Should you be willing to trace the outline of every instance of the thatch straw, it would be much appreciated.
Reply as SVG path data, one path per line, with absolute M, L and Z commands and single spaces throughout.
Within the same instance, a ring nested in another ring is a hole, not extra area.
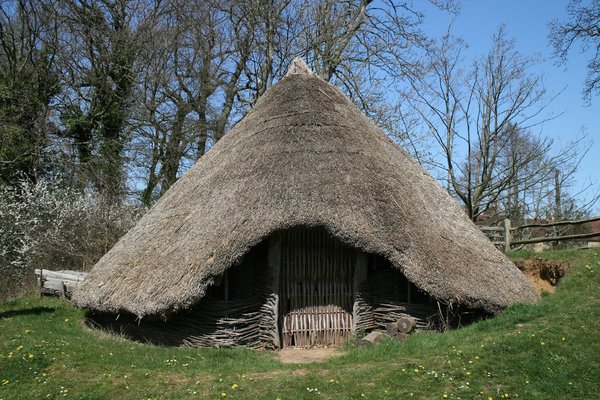
M 73 300 L 80 306 L 103 311 L 128 311 L 138 316 L 169 313 L 192 306 L 202 298 L 214 278 L 239 261 L 255 245 L 274 232 L 296 226 L 320 226 L 347 244 L 386 258 L 420 288 L 440 300 L 494 313 L 516 302 L 536 301 L 535 291 L 521 272 L 480 232 L 443 188 L 403 150 L 388 138 L 336 87 L 309 73 L 295 63 L 295 71 L 270 88 L 259 100 L 254 109 L 169 189 L 153 208 L 95 266 Z

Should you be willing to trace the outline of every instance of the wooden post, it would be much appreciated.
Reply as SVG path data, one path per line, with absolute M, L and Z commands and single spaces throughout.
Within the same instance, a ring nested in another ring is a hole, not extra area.
M 279 299 L 280 274 L 281 266 L 281 235 L 279 232 L 275 232 L 269 237 L 268 260 L 268 271 L 269 287 L 275 300 L 273 315 L 275 330 L 273 337 L 275 338 L 274 344 L 276 348 L 281 348 L 280 324 Z
M 560 221 L 562 217 L 561 194 L 561 188 L 560 171 L 557 167 L 555 170 L 555 211 L 554 220 L 556 221 Z
M 509 252 L 511 248 L 511 241 L 512 237 L 511 232 L 511 223 L 510 219 L 506 218 L 505 220 L 504 218 L 504 242 L 505 252 Z
M 38 293 L 40 298 L 44 297 L 43 296 L 42 288 L 43 286 L 43 269 L 35 269 L 37 287 L 38 287 Z
M 353 280 L 353 299 L 352 328 L 352 332 L 356 332 L 360 316 L 359 313 L 358 294 L 360 285 L 367 279 L 367 269 L 368 263 L 367 254 L 360 250 L 361 249 L 356 249 L 356 259 Z

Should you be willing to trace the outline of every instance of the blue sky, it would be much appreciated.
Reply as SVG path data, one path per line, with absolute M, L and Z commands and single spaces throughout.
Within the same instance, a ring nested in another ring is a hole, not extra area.
M 467 54 L 469 58 L 486 54 L 491 47 L 492 42 L 491 38 L 501 24 L 505 24 L 508 36 L 516 39 L 517 49 L 524 55 L 539 55 L 543 58 L 536 72 L 543 74 L 546 88 L 550 94 L 562 92 L 550 105 L 547 112 L 561 115 L 536 128 L 537 132 L 553 139 L 558 147 L 573 140 L 585 129 L 593 142 L 577 173 L 575 191 L 593 182 L 597 192 L 600 184 L 600 96 L 592 97 L 591 105 L 586 105 L 581 94 L 586 74 L 586 65 L 590 54 L 582 54 L 578 45 L 571 50 L 568 62 L 565 66 L 557 66 L 548 40 L 548 22 L 554 19 L 565 20 L 567 16 L 566 8 L 569 1 L 515 0 L 494 1 L 490 0 L 463 0 L 460 13 L 456 18 L 454 24 L 454 33 L 464 39 L 470 45 Z M 430 35 L 441 35 L 445 30 L 450 19 L 446 14 L 429 9 L 423 29 Z M 596 205 L 596 213 L 600 207 Z

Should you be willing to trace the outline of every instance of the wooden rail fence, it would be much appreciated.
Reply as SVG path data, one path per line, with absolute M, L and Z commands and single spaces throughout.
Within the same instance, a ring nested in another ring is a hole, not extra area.
M 561 221 L 550 223 L 531 223 L 513 227 L 511 223 L 510 219 L 504 219 L 501 226 L 483 226 L 479 228 L 489 237 L 493 244 L 501 248 L 506 252 L 511 250 L 511 246 L 548 242 L 553 242 L 578 240 L 595 237 L 600 237 L 600 231 L 587 232 L 577 234 L 546 236 L 540 236 L 529 238 L 523 238 L 515 239 L 517 233 L 525 229 L 537 228 L 541 230 L 548 228 L 583 225 L 583 224 L 600 221 L 600 216 L 592 218 L 572 221 Z

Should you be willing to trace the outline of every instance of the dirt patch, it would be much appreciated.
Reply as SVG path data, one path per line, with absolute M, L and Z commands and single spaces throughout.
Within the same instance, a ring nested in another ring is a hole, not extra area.
M 305 364 L 322 362 L 333 357 L 342 355 L 342 350 L 335 348 L 320 348 L 300 349 L 291 348 L 287 349 L 283 349 L 277 352 L 277 358 L 281 363 L 288 364 Z
M 307 376 L 310 372 L 308 369 L 302 368 L 301 369 L 287 370 L 289 369 L 271 371 L 258 373 L 254 373 L 247 377 L 251 380 L 270 379 L 282 377 L 291 377 L 289 376 L 298 377 Z
M 535 259 L 521 260 L 514 261 L 515 265 L 526 275 L 534 287 L 538 294 L 545 292 L 553 293 L 560 279 L 570 271 L 571 266 L 570 262 L 562 260 L 552 260 L 536 258 Z

